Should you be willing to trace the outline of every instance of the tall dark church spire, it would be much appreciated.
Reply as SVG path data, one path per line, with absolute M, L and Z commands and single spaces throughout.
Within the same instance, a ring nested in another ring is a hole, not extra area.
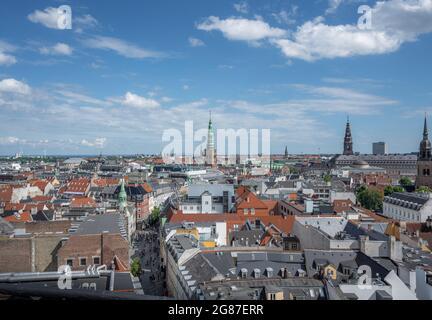
M 432 156 L 431 154 L 432 146 L 428 136 L 427 115 L 425 115 L 423 134 L 423 138 L 420 144 L 418 159 L 417 164 L 417 170 L 416 187 L 418 188 L 424 186 L 432 188 Z
M 431 149 L 432 151 L 431 142 L 429 141 L 428 132 L 427 121 L 427 117 L 425 114 L 424 126 L 423 135 L 423 139 L 420 144 L 419 160 L 431 160 Z
M 343 154 L 346 155 L 353 155 L 353 144 L 351 132 L 350 122 L 348 116 L 347 121 L 345 134 L 344 141 L 344 150 Z

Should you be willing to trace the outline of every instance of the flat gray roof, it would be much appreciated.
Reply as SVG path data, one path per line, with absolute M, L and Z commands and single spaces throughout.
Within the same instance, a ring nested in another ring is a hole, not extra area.
M 82 222 L 77 230 L 74 234 L 79 235 L 83 235 L 100 234 L 106 232 L 114 234 L 123 234 L 122 229 L 124 226 L 123 220 L 120 214 L 103 214 L 99 215 L 90 215 L 85 218 Z

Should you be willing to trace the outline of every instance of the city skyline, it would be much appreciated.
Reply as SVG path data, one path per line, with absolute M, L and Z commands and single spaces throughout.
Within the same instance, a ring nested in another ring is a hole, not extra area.
M 372 142 L 385 141 L 391 154 L 417 152 L 421 137 L 424 112 L 430 112 L 432 93 L 428 83 L 432 68 L 427 54 L 432 48 L 432 1 L 411 1 L 412 13 L 398 1 L 390 0 L 385 2 L 367 1 L 315 1 L 306 4 L 299 1 L 275 1 L 268 5 L 255 1 L 206 1 L 205 6 L 196 1 L 179 4 L 166 1 L 145 3 L 130 1 L 126 5 L 97 2 L 22 1 L 18 4 L 7 2 L 8 11 L 0 15 L 0 103 L 3 121 L 0 130 L 0 155 L 27 154 L 70 155 L 101 154 L 158 154 L 163 150 L 162 134 L 165 129 L 184 127 L 184 121 L 194 121 L 198 129 L 207 127 L 210 109 L 215 128 L 271 129 L 271 152 L 282 154 L 286 145 L 290 154 L 342 153 L 346 116 L 350 117 L 354 152 L 371 153 Z M 71 30 L 57 30 L 52 18 L 53 9 L 66 3 L 72 7 L 73 22 Z M 372 30 L 362 31 L 357 28 L 358 8 L 362 4 L 370 5 L 375 18 Z M 363 44 L 349 43 L 351 38 L 367 40 Z

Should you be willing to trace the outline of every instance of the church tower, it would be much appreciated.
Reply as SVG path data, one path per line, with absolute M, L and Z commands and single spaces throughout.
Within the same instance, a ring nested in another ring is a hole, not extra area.
M 432 175 L 431 177 L 432 169 L 432 157 L 431 153 L 432 149 L 431 143 L 428 136 L 427 118 L 425 114 L 423 135 L 423 139 L 420 144 L 418 159 L 417 164 L 417 174 L 416 187 L 426 186 L 432 188 Z
M 349 118 L 347 120 L 345 135 L 344 140 L 344 148 L 343 155 L 353 155 L 353 143 L 352 139 L 350 123 Z
M 125 188 L 125 184 L 124 179 L 121 180 L 120 191 L 118 196 L 118 200 L 119 206 L 120 211 L 124 211 L 126 209 L 127 205 L 127 194 Z
M 215 152 L 214 133 L 213 126 L 211 116 L 211 112 L 210 110 L 210 115 L 208 129 L 208 136 L 206 154 L 206 164 L 213 167 L 216 164 L 215 159 Z

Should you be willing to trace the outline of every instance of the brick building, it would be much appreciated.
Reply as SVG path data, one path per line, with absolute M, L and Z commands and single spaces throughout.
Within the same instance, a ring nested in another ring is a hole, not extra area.
M 76 232 L 75 231 L 58 251 L 57 260 L 58 265 L 70 265 L 73 270 L 83 270 L 92 265 L 101 265 L 105 264 L 108 268 L 112 268 L 118 270 L 129 270 L 129 244 L 122 217 L 120 214 L 105 214 L 103 215 L 88 216 L 80 225 Z

